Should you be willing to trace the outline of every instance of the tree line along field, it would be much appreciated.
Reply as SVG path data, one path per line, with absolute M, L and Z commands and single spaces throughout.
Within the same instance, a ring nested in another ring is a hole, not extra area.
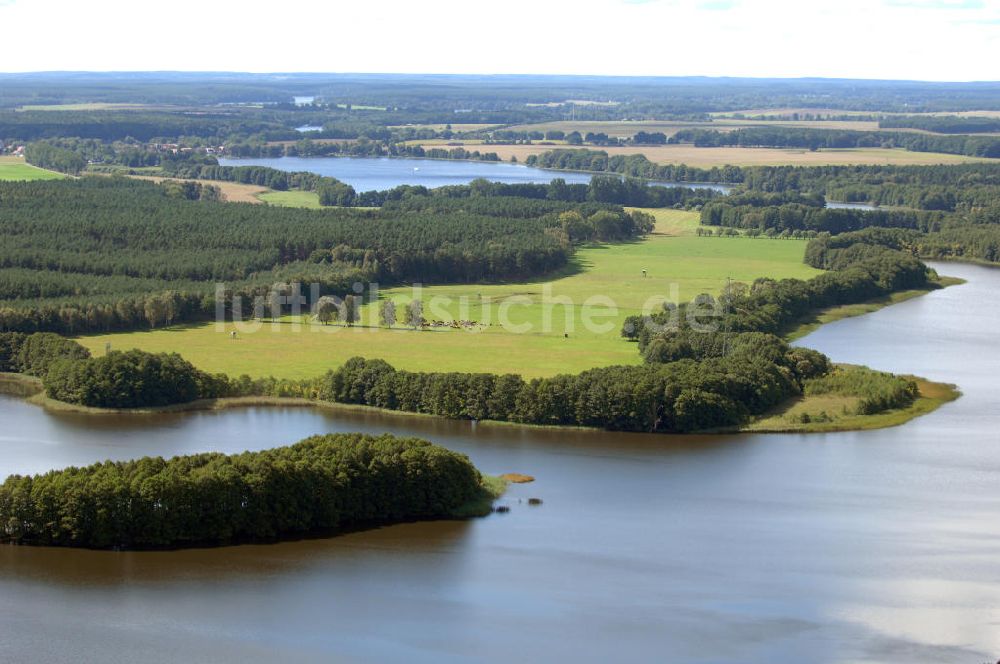
M 285 207 L 299 207 L 313 209 L 321 209 L 317 192 L 297 190 L 275 191 L 263 186 L 218 180 L 194 180 L 182 178 L 174 178 L 167 176 L 128 174 L 127 177 L 159 183 L 168 181 L 203 184 L 218 188 L 222 200 L 229 202 L 238 202 L 256 204 L 265 203 Z
M 351 329 L 286 316 L 274 325 L 266 318 L 258 331 L 229 336 L 235 326 L 209 323 L 147 331 L 80 337 L 79 341 L 98 356 L 109 342 L 116 351 L 135 348 L 152 352 L 177 352 L 203 370 L 238 375 L 312 378 L 354 356 L 383 359 L 401 370 L 516 373 L 528 378 L 580 372 L 599 366 L 641 363 L 636 347 L 619 336 L 624 317 L 639 312 L 649 296 L 671 296 L 670 285 L 676 282 L 679 299 L 686 301 L 703 292 L 717 294 L 728 278 L 745 283 L 762 276 L 808 278 L 820 272 L 802 263 L 805 241 L 698 237 L 693 234 L 698 224 L 697 213 L 655 209 L 656 231 L 642 240 L 621 244 L 599 244 L 578 249 L 566 275 L 548 280 L 496 285 L 441 285 L 422 288 L 426 319 L 489 320 L 495 324 L 462 329 L 436 328 L 420 331 L 378 327 L 377 302 L 363 305 L 360 324 Z M 594 294 L 611 296 L 619 308 L 614 316 L 594 316 L 594 321 L 607 326 L 607 332 L 588 331 L 582 323 L 582 303 Z M 509 301 L 509 320 L 513 325 L 529 323 L 533 331 L 521 335 L 497 325 L 501 305 Z M 380 294 L 397 302 L 399 310 L 413 297 L 411 288 L 392 288 Z M 431 298 L 441 295 L 454 299 L 438 316 L 429 307 Z M 566 308 L 554 298 L 570 297 L 575 306 Z M 462 311 L 457 300 L 464 296 L 470 305 Z M 546 315 L 552 320 L 548 331 L 541 331 Z M 547 306 L 542 299 L 549 292 L 553 298 Z
M 16 181 L 52 180 L 65 178 L 63 174 L 39 168 L 26 163 L 22 158 L 10 156 L 0 156 L 0 180 Z
M 711 121 L 637 120 L 604 121 L 596 120 L 566 120 L 517 125 L 507 128 L 512 131 L 561 131 L 568 133 L 575 131 L 585 134 L 589 132 L 604 133 L 611 137 L 630 138 L 641 130 L 650 133 L 662 132 L 669 137 L 683 129 L 699 128 L 725 131 L 750 126 L 789 127 L 802 127 L 818 129 L 832 129 L 865 131 L 878 129 L 878 121 L 865 119 L 853 120 L 783 120 L 763 121 L 750 118 L 722 118 Z
M 809 115 L 821 117 L 835 117 L 858 116 L 868 117 L 876 113 L 869 111 L 863 111 L 828 108 L 786 107 L 782 108 L 759 108 L 734 111 L 717 111 L 708 114 L 714 118 L 725 120 L 744 118 L 751 120 L 770 117 L 790 118 L 794 116 L 803 117 Z M 947 111 L 915 112 L 900 113 L 880 112 L 878 116 L 914 116 L 937 117 L 949 116 L 966 117 L 979 117 L 1000 118 L 1000 110 L 951 110 Z
M 151 175 L 129 175 L 128 177 L 141 180 L 145 180 L 157 183 L 161 183 L 165 181 L 196 182 L 213 186 L 218 188 L 223 200 L 230 202 L 242 202 L 258 204 L 262 202 L 260 196 L 270 191 L 266 187 L 232 182 L 211 180 L 205 181 L 197 181 Z
M 882 165 L 929 165 L 983 162 L 989 160 L 959 155 L 924 152 L 915 152 L 892 148 L 824 149 L 817 150 L 752 147 L 697 147 L 688 143 L 650 146 L 587 146 L 587 149 L 605 150 L 610 156 L 641 154 L 656 164 L 683 164 L 696 167 L 733 166 L 814 166 L 867 164 Z M 526 145 L 486 144 L 477 140 L 451 141 L 410 141 L 425 148 L 458 147 L 485 152 L 495 152 L 501 160 L 523 162 L 531 155 L 539 155 L 554 149 L 574 149 L 562 142 L 548 141 Z

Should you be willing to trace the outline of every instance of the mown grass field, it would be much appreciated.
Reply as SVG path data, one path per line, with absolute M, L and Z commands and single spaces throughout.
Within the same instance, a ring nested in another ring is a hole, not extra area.
M 627 315 L 641 312 L 644 304 L 677 298 L 683 301 L 703 292 L 717 294 L 728 278 L 748 282 L 760 276 L 807 278 L 818 272 L 802 263 L 805 241 L 698 237 L 692 234 L 697 226 L 697 213 L 657 210 L 657 232 L 640 241 L 616 245 L 599 245 L 580 249 L 569 271 L 545 281 L 509 284 L 426 286 L 420 292 L 428 319 L 472 320 L 483 323 L 467 329 L 434 328 L 424 331 L 377 327 L 377 304 L 364 305 L 360 325 L 350 328 L 288 317 L 274 323 L 265 319 L 256 331 L 239 331 L 236 341 L 229 337 L 234 325 L 209 323 L 161 330 L 82 337 L 80 341 L 98 355 L 108 342 L 117 350 L 136 348 L 156 352 L 177 352 L 207 371 L 293 378 L 314 377 L 356 355 L 385 359 L 398 368 L 423 371 L 478 371 L 519 373 L 529 378 L 581 371 L 598 366 L 639 363 L 636 346 L 620 338 L 621 323 Z M 380 294 L 403 304 L 414 296 L 411 288 L 393 288 Z M 607 307 L 607 299 L 585 304 L 593 296 L 613 300 L 615 308 Z
M 256 195 L 257 199 L 271 205 L 290 207 L 300 207 L 312 209 L 321 209 L 318 193 L 309 191 L 291 190 L 289 191 L 266 191 Z
M 979 158 L 937 153 L 912 152 L 900 149 L 875 148 L 806 150 L 801 149 L 721 147 L 695 147 L 689 143 L 657 146 L 585 146 L 592 150 L 602 150 L 611 155 L 624 155 L 643 154 L 651 161 L 661 164 L 684 164 L 689 166 L 706 167 L 729 165 L 742 166 L 769 165 L 792 165 L 813 166 L 862 164 L 917 165 L 950 164 L 989 161 Z M 523 163 L 529 155 L 570 147 L 564 144 L 498 145 L 482 145 L 480 141 L 458 141 L 468 150 L 479 150 L 483 152 L 495 152 L 503 161 L 510 161 L 512 157 Z M 457 141 L 410 141 L 426 148 L 444 147 Z
M 60 173 L 39 168 L 26 163 L 22 158 L 9 156 L 0 156 L 0 180 L 11 181 L 25 181 L 62 179 L 67 176 Z

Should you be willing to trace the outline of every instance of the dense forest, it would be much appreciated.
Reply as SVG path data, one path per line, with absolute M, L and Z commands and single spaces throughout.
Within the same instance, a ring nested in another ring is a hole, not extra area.
M 171 188 L 123 178 L 89 177 L 71 181 L 0 184 L 0 235 L 5 250 L 0 258 L 0 329 L 25 331 L 50 330 L 64 332 L 152 327 L 211 316 L 215 311 L 215 283 L 225 281 L 231 296 L 269 293 L 275 283 L 320 284 L 322 294 L 344 294 L 357 282 L 470 282 L 534 277 L 564 266 L 577 241 L 626 239 L 648 232 L 653 224 L 647 215 L 604 203 L 543 201 L 503 196 L 483 196 L 470 205 L 437 206 L 401 205 L 380 210 L 329 209 L 321 211 L 193 200 L 171 194 Z M 580 220 L 571 236 L 559 214 L 575 209 Z
M 467 457 L 419 439 L 357 434 L 331 434 L 310 437 L 291 446 L 233 455 L 210 453 L 170 458 L 146 457 L 132 461 L 108 461 L 81 468 L 71 468 L 34 476 L 10 476 L 0 487 L 0 540 L 13 543 L 71 547 L 140 549 L 229 544 L 335 532 L 411 520 L 451 517 L 483 494 L 482 477 Z

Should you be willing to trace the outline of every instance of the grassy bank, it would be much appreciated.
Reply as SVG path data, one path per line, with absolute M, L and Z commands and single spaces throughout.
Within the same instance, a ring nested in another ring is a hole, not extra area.
M 899 425 L 935 410 L 942 405 L 958 398 L 961 394 L 956 386 L 912 376 L 902 376 L 915 382 L 919 391 L 918 397 L 910 406 L 869 415 L 859 415 L 854 412 L 861 398 L 856 395 L 830 394 L 812 394 L 791 399 L 769 413 L 741 427 L 709 431 L 704 433 L 725 433 L 734 431 L 764 433 L 805 432 L 828 432 L 876 429 Z M 54 412 L 78 413 L 97 415 L 142 415 L 203 411 L 218 411 L 235 408 L 275 407 L 317 408 L 342 413 L 359 412 L 397 418 L 441 418 L 432 414 L 386 409 L 371 406 L 292 397 L 277 397 L 259 396 L 205 399 L 159 407 L 130 409 L 95 408 L 59 401 L 46 396 L 40 379 L 22 374 L 0 373 L 0 393 L 23 397 L 28 402 Z M 511 475 L 506 477 L 491 478 L 493 495 L 485 493 L 460 516 L 476 516 L 498 496 L 510 481 L 528 481 L 528 476 Z M 483 420 L 478 426 L 577 430 L 592 429 L 588 427 L 532 424 L 503 421 Z
M 920 395 L 910 406 L 869 415 L 859 415 L 852 412 L 858 401 L 858 397 L 829 394 L 798 397 L 786 403 L 771 413 L 740 428 L 739 431 L 761 433 L 779 433 L 792 432 L 809 433 L 868 430 L 898 426 L 918 417 L 934 411 L 941 406 L 958 398 L 962 394 L 955 385 L 930 381 L 919 377 L 904 376 L 915 381 Z
M 483 475 L 479 496 L 473 500 L 452 511 L 452 517 L 461 519 L 486 516 L 492 511 L 493 503 L 505 493 L 509 483 L 501 477 L 487 475 Z
M 41 379 L 30 376 L 24 374 L 0 372 L 0 394 L 5 394 L 22 397 L 33 397 L 42 393 L 44 388 Z M 40 395 L 44 398 L 44 394 Z

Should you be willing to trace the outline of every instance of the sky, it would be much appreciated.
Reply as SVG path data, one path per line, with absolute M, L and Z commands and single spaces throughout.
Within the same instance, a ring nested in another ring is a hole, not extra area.
M 804 76 L 945 81 L 1000 80 L 1000 0 L 279 0 L 169 0 L 163 4 L 135 0 L 0 0 L 0 72 L 64 70 L 123 71 L 163 70 L 200 71 L 648 75 L 787 77 Z

